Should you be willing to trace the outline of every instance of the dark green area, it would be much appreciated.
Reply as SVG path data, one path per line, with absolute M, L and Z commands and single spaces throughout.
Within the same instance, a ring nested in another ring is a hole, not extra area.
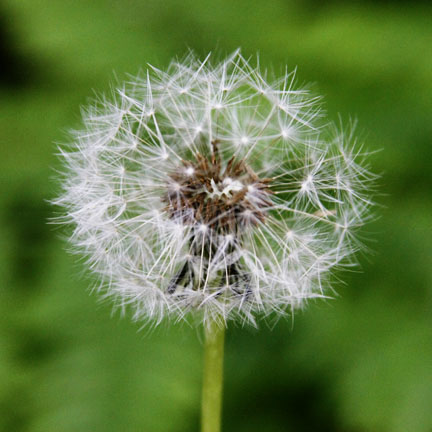
M 5 432 L 198 431 L 202 349 L 199 330 L 165 325 L 153 331 L 111 314 L 112 307 L 88 292 L 91 281 L 82 276 L 84 267 L 78 258 L 66 254 L 58 229 L 46 224 L 53 211 L 46 201 L 58 193 L 58 184 L 53 180 L 57 166 L 55 143 L 66 139 L 66 130 L 80 125 L 79 107 L 86 104 L 88 97 L 109 89 L 109 83 L 140 71 L 149 62 L 163 69 L 174 55 L 182 56 L 190 47 L 203 56 L 210 50 L 225 54 L 240 46 L 246 56 L 259 52 L 261 64 L 278 72 L 298 66 L 298 81 L 312 83 L 316 92 L 324 95 L 329 116 L 337 121 L 339 112 L 346 123 L 350 115 L 358 119 L 360 136 L 371 151 L 382 150 L 370 158 L 375 172 L 381 172 L 378 218 L 363 231 L 373 253 L 360 256 L 361 271 L 340 275 L 345 283 L 338 288 L 340 298 L 312 304 L 292 321 L 281 321 L 271 329 L 263 322 L 259 331 L 232 327 L 227 333 L 224 426 L 225 432 L 309 432 L 432 432 L 432 9 L 427 2 L 365 2 L 278 0 L 199 1 L 195 0 L 104 0 L 4 0 L 0 7 L 0 182 L 0 430 Z

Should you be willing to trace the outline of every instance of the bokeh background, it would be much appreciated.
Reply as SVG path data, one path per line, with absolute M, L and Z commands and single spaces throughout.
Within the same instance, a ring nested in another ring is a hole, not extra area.
M 346 274 L 337 299 L 312 304 L 292 320 L 280 321 L 272 328 L 262 322 L 259 331 L 232 326 L 227 333 L 225 373 L 224 431 L 432 432 L 432 9 L 430 2 L 274 0 L 148 0 L 3 0 L 0 4 L 0 180 L 0 430 L 9 432 L 198 431 L 202 351 L 200 331 L 189 327 L 163 325 L 154 331 L 112 313 L 112 305 L 101 303 L 95 294 L 90 294 L 82 263 L 67 254 L 58 230 L 46 224 L 53 211 L 47 201 L 57 194 L 55 142 L 64 141 L 67 129 L 80 125 L 80 108 L 92 95 L 108 90 L 111 82 L 150 64 L 164 68 L 173 56 L 182 56 L 190 47 L 202 56 L 214 50 L 225 55 L 240 46 L 245 56 L 259 54 L 261 64 L 278 72 L 298 66 L 298 82 L 313 83 L 314 91 L 325 96 L 327 112 L 332 120 L 358 118 L 360 135 L 370 151 L 381 150 L 370 158 L 374 171 L 382 173 L 377 219 L 363 231 L 373 253 L 360 256 L 360 272 Z

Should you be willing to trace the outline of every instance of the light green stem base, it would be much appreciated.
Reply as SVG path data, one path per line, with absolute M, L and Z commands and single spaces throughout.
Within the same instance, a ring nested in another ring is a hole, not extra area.
M 225 329 L 223 324 L 218 325 L 216 322 L 211 322 L 205 329 L 204 362 L 202 398 L 202 409 L 201 432 L 220 432 L 221 428 L 222 396 L 223 382 L 223 371 L 224 341 Z

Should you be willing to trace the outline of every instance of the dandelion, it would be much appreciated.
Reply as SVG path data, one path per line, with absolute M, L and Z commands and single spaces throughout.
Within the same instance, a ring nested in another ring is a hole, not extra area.
M 319 98 L 294 86 L 294 73 L 287 73 L 279 80 L 270 79 L 236 52 L 219 63 L 212 63 L 209 55 L 203 62 L 191 54 L 181 62 L 173 61 L 165 72 L 150 66 L 147 73 L 124 84 L 111 100 L 103 98 L 85 111 L 83 129 L 74 133 L 73 145 L 59 151 L 65 165 L 63 191 L 56 203 L 67 210 L 62 222 L 71 223 L 74 228 L 70 239 L 76 250 L 86 255 L 90 269 L 101 277 L 100 289 L 122 307 L 131 307 L 135 319 L 157 323 L 167 316 L 177 320 L 193 317 L 207 328 L 207 353 L 210 366 L 205 376 L 203 416 L 217 417 L 218 406 L 208 402 L 217 392 L 221 365 L 212 356 L 221 359 L 222 329 L 229 320 L 238 320 L 256 325 L 257 318 L 274 314 L 281 316 L 303 306 L 309 299 L 326 297 L 331 289 L 329 277 L 334 269 L 354 264 L 352 254 L 361 247 L 355 233 L 365 221 L 372 203 L 368 192 L 373 178 L 364 162 L 364 155 L 350 131 L 340 131 L 325 121 Z

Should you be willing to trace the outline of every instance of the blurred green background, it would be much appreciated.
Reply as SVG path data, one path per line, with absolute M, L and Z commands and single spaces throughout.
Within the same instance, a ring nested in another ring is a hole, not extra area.
M 360 135 L 370 150 L 383 150 L 370 158 L 375 172 L 381 172 L 378 218 L 363 231 L 374 254 L 361 255 L 361 272 L 343 274 L 338 299 L 312 304 L 292 321 L 281 321 L 273 328 L 262 322 L 259 331 L 232 327 L 227 333 L 224 414 L 224 431 L 432 432 L 432 8 L 429 2 L 351 1 L 244 0 L 232 1 L 166 0 L 62 0 L 4 0 L 0 5 L 0 180 L 0 430 L 9 432 L 198 431 L 202 350 L 200 331 L 189 327 L 164 325 L 151 331 L 113 313 L 111 305 L 101 303 L 96 295 L 90 295 L 82 264 L 67 254 L 58 230 L 46 224 L 53 211 L 46 201 L 57 194 L 55 143 L 66 140 L 66 130 L 80 125 L 80 109 L 92 95 L 107 90 L 117 75 L 121 79 L 150 63 L 163 69 L 174 55 L 182 56 L 190 47 L 202 56 L 215 49 L 225 55 L 240 46 L 245 56 L 260 53 L 261 64 L 278 72 L 298 66 L 299 82 L 313 82 L 315 92 L 325 95 L 326 107 L 332 120 L 358 118 Z

